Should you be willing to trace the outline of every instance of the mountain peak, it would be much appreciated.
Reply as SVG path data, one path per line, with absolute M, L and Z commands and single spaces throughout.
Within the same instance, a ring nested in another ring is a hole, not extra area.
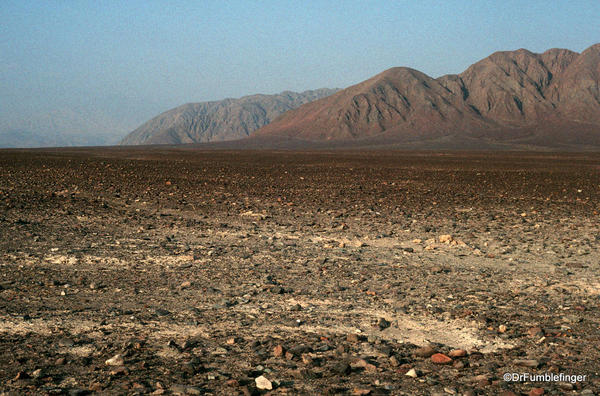
M 257 129 L 267 124 L 281 114 L 308 102 L 330 95 L 338 90 L 324 88 L 315 90 L 310 90 L 299 93 L 287 91 L 272 95 L 258 94 L 246 96 L 238 99 L 229 98 L 219 101 L 195 103 L 188 103 L 165 112 L 145 123 L 129 134 L 121 141 L 121 145 L 160 144 L 176 144 L 231 140 L 244 138 Z
M 525 141 L 538 139 L 540 131 L 545 128 L 557 136 L 572 141 L 573 135 L 583 131 L 582 139 L 600 144 L 600 133 L 589 135 L 589 124 L 600 128 L 600 110 L 597 99 L 600 50 L 599 43 L 587 49 L 581 54 L 565 49 L 551 49 L 539 55 L 523 48 L 513 51 L 499 51 L 472 65 L 459 75 L 448 75 L 434 79 L 417 70 L 404 67 L 390 68 L 365 81 L 338 92 L 334 95 L 305 105 L 288 112 L 256 132 L 256 136 L 266 137 L 273 136 L 310 140 L 377 139 L 387 141 L 401 141 L 431 139 L 446 139 L 450 136 L 474 137 L 492 139 L 519 139 Z
M 599 43 L 592 45 L 582 52 L 582 54 L 589 51 L 592 52 L 600 52 L 600 43 Z

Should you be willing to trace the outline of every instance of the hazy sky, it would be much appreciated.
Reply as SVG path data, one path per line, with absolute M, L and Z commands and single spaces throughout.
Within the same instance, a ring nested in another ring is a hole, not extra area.
M 600 40 L 600 0 L 539 1 L 535 0 L 379 1 L 115 1 L 68 1 L 0 0 L 0 118 L 26 116 L 31 112 L 68 108 L 83 112 L 99 109 L 117 117 L 145 120 L 156 113 L 186 102 L 212 100 L 258 93 L 274 93 L 286 90 L 299 91 L 323 87 L 347 87 L 393 66 L 410 66 L 433 76 L 460 72 L 471 64 L 495 51 L 526 48 L 538 53 L 553 47 L 568 48 L 579 52 Z

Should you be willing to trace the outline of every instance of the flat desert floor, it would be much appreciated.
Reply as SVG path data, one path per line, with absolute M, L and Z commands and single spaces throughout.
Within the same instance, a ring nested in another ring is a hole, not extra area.
M 204 151 L 181 148 L 146 149 L 142 148 L 0 150 L 0 394 L 283 394 L 426 395 L 597 394 L 600 389 L 600 154 L 546 153 Z M 558 377 L 545 381 L 530 381 L 533 374 L 553 374 Z

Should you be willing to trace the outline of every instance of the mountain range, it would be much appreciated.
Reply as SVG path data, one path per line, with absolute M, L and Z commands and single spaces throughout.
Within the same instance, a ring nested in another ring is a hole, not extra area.
M 202 143 L 207 142 L 235 140 L 244 138 L 282 114 L 304 104 L 330 95 L 338 90 L 325 88 L 297 93 L 288 91 L 273 95 L 257 94 L 236 99 L 186 104 L 175 108 L 161 114 L 145 123 L 129 134 L 120 143 L 124 145 Z
M 395 145 L 399 147 L 444 148 L 473 148 L 600 147 L 600 43 L 579 53 L 564 49 L 552 49 L 540 54 L 523 49 L 497 52 L 472 65 L 460 74 L 433 78 L 417 70 L 401 67 L 389 69 L 365 81 L 342 90 L 319 90 L 296 94 L 288 92 L 277 95 L 255 95 L 238 99 L 185 105 L 164 113 L 138 128 L 123 140 L 121 144 L 186 143 L 223 141 L 251 137 L 235 143 L 236 147 L 276 144 L 290 146 L 323 142 L 345 145 Z
M 596 44 L 580 54 L 566 49 L 552 49 L 540 54 L 524 50 L 497 52 L 471 66 L 461 74 L 444 76 L 434 79 L 414 69 L 398 67 L 387 70 L 367 80 L 328 97 L 308 104 L 288 112 L 256 132 L 254 136 L 264 138 L 287 138 L 311 141 L 360 141 L 364 143 L 405 143 L 445 147 L 461 144 L 484 147 L 497 145 L 534 146 L 600 146 L 600 44 Z

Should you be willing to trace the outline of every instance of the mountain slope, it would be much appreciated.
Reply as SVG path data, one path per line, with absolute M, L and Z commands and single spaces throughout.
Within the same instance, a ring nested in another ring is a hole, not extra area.
M 322 98 L 337 91 L 333 89 L 321 89 L 298 93 L 288 91 L 275 95 L 256 95 L 248 96 L 238 99 L 227 99 L 219 101 L 186 104 L 163 113 L 147 122 L 129 134 L 121 141 L 122 145 L 197 143 L 203 142 L 232 140 L 246 137 L 255 130 L 267 124 L 275 118 L 287 111 L 298 107 L 303 104 Z
M 404 68 L 393 68 L 326 98 L 302 106 L 286 113 L 252 135 L 257 138 L 289 138 L 314 141 L 370 140 L 385 141 L 407 141 L 441 139 L 479 139 L 483 141 L 512 141 L 522 144 L 578 143 L 600 145 L 600 96 L 599 92 L 600 60 L 600 43 L 587 49 L 580 54 L 565 49 L 551 49 L 539 55 L 524 49 L 498 52 L 474 64 L 459 75 L 448 75 L 435 79 L 415 70 Z

